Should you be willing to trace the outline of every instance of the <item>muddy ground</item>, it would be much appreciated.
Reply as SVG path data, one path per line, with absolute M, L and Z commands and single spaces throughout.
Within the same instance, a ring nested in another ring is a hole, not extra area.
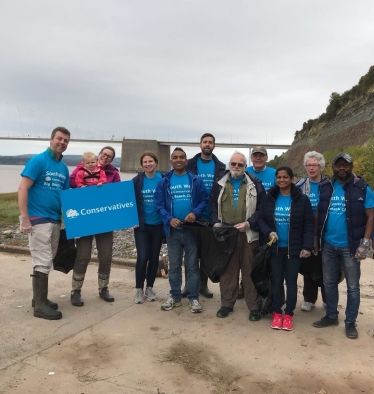
M 202 299 L 203 313 L 196 315 L 191 313 L 185 299 L 182 307 L 166 312 L 159 309 L 168 292 L 168 281 L 158 277 L 155 285 L 158 301 L 134 305 L 134 272 L 129 268 L 113 267 L 110 290 L 117 300 L 111 304 L 104 303 L 97 295 L 97 265 L 90 265 L 82 293 L 86 305 L 80 308 L 71 306 L 69 295 L 71 276 L 55 272 L 50 275 L 50 298 L 59 303 L 64 318 L 56 322 L 33 318 L 31 304 L 30 257 L 0 253 L 2 285 L 1 299 L 0 393 L 85 393 L 117 393 L 188 394 L 261 393 L 293 394 L 308 393 L 329 394 L 374 392 L 374 312 L 373 308 L 374 288 L 374 260 L 368 259 L 362 263 L 362 302 L 358 321 L 359 339 L 352 340 L 345 337 L 343 320 L 346 297 L 345 282 L 340 287 L 340 326 L 323 329 L 312 328 L 312 322 L 325 315 L 321 300 L 317 300 L 317 307 L 310 313 L 299 311 L 302 299 L 300 286 L 298 304 L 294 320 L 294 330 L 289 332 L 270 329 L 270 315 L 257 322 L 249 322 L 247 309 L 243 300 L 238 300 L 233 312 L 227 319 L 218 319 L 215 315 L 220 305 L 218 284 L 210 284 L 215 296 L 212 300 Z

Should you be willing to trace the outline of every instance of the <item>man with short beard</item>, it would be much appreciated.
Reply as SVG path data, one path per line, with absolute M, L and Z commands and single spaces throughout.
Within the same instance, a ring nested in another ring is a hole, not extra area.
M 210 197 L 211 211 L 211 216 L 214 227 L 225 226 L 233 226 L 239 231 L 237 245 L 224 273 L 220 278 L 221 306 L 217 313 L 217 317 L 226 318 L 232 311 L 239 294 L 239 272 L 241 269 L 244 288 L 244 296 L 247 306 L 250 311 L 249 321 L 258 321 L 261 317 L 261 297 L 258 293 L 252 281 L 251 276 L 254 253 L 259 244 L 259 229 L 257 221 L 258 210 L 265 191 L 261 181 L 245 171 L 247 165 L 245 156 L 239 152 L 235 152 L 231 157 L 229 164 L 229 169 L 221 179 L 215 183 Z
M 316 250 L 322 245 L 322 263 L 326 302 L 326 315 L 320 320 L 313 323 L 314 327 L 321 328 L 338 325 L 338 304 L 339 296 L 338 285 L 340 266 L 343 267 L 347 285 L 347 300 L 345 326 L 345 331 L 348 338 L 354 339 L 358 337 L 356 323 L 360 302 L 360 261 L 367 257 L 373 228 L 374 212 L 374 199 L 372 191 L 362 178 L 358 178 L 352 173 L 353 165 L 353 160 L 348 154 L 340 153 L 333 158 L 332 164 L 333 176 L 331 180 L 326 180 L 320 183 L 320 200 L 317 210 L 318 226 Z
M 220 162 L 217 157 L 212 153 L 215 148 L 215 138 L 211 133 L 206 133 L 201 136 L 200 145 L 201 153 L 196 154 L 194 157 L 188 160 L 187 169 L 191 171 L 192 173 L 197 175 L 202 179 L 207 192 L 209 195 L 211 193 L 214 183 L 221 179 L 225 172 L 226 167 L 224 163 Z M 213 296 L 208 287 L 208 277 L 200 263 L 200 294 L 207 298 L 212 298 Z M 202 217 L 211 223 L 210 212 L 210 207 L 208 203 L 202 215 Z M 185 284 L 185 288 L 182 292 L 182 297 L 187 297 L 187 288 Z M 187 271 L 185 271 L 185 277 L 187 283 Z

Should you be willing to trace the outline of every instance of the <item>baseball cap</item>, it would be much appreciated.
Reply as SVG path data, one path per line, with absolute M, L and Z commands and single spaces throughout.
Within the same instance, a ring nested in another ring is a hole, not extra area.
M 267 155 L 267 151 L 264 146 L 257 146 L 253 148 L 251 154 L 260 153 L 265 154 L 263 155 Z
M 351 156 L 345 153 L 339 153 L 333 158 L 332 162 L 333 166 L 339 158 L 340 158 L 344 159 L 347 163 L 352 164 L 353 162 L 353 160 Z

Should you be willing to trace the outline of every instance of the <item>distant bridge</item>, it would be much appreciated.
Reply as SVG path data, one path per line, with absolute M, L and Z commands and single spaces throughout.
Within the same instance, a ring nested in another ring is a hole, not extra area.
M 140 139 L 86 139 L 72 138 L 70 142 L 79 142 L 102 143 L 106 145 L 122 144 L 121 164 L 120 169 L 123 172 L 135 172 L 141 170 L 139 159 L 142 153 L 147 150 L 151 150 L 157 155 L 159 162 L 158 168 L 162 171 L 170 169 L 170 146 L 193 147 L 199 147 L 199 141 L 194 142 L 188 141 L 163 141 Z M 286 150 L 292 145 L 286 144 L 240 143 L 240 142 L 233 143 L 217 142 L 215 147 L 228 148 L 242 148 L 249 149 L 249 153 L 252 148 L 256 146 L 263 146 L 268 149 L 282 149 Z M 49 138 L 45 137 L 0 137 L 0 140 L 27 141 L 49 141 Z
M 245 148 L 250 149 L 256 146 L 263 146 L 268 149 L 286 149 L 290 148 L 291 144 L 274 144 L 252 143 L 242 143 L 238 142 L 234 143 L 216 142 L 215 146 L 223 148 L 230 148 L 234 147 L 239 148 Z M 70 142 L 81 142 L 104 143 L 111 143 L 115 144 L 120 143 L 120 144 L 125 143 L 128 141 L 135 141 L 132 139 L 87 139 L 71 138 Z M 199 142 L 183 141 L 158 141 L 158 144 L 165 146 L 170 146 L 195 147 L 199 145 Z M 43 137 L 4 137 L 0 136 L 0 140 L 12 140 L 17 141 L 17 140 L 40 141 L 49 141 L 51 138 Z M 148 140 L 135 140 L 138 141 L 154 141 L 152 140 Z

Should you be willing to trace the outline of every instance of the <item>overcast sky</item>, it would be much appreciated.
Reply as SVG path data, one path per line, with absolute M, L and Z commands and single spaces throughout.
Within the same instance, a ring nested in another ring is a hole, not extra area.
M 204 132 L 211 132 L 221 142 L 278 143 L 291 144 L 296 130 L 301 129 L 304 121 L 317 117 L 324 112 L 333 91 L 341 93 L 355 85 L 373 64 L 374 32 L 374 2 L 370 0 L 350 1 L 302 0 L 244 1 L 122 0 L 99 1 L 45 0 L 2 0 L 0 16 L 0 135 L 48 135 L 56 125 L 66 125 L 75 137 L 101 138 L 105 136 L 117 138 L 148 138 L 162 140 L 196 141 Z M 1 142 L 0 155 L 39 152 L 43 144 Z M 67 153 L 82 154 L 82 145 L 70 144 Z M 226 162 L 226 154 L 217 150 Z

